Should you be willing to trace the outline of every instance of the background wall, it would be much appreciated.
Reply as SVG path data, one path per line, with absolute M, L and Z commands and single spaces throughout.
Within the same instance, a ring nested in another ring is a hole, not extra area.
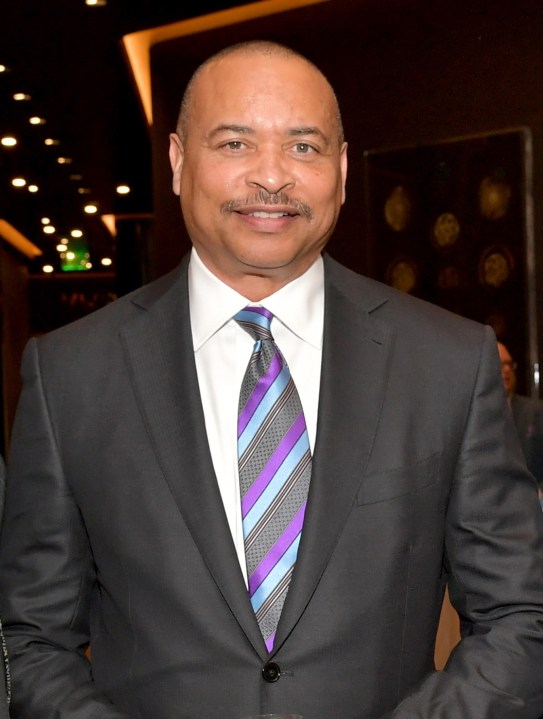
M 180 98 L 186 82 L 198 64 L 213 52 L 233 42 L 256 38 L 272 39 L 290 45 L 318 63 L 335 87 L 342 108 L 350 158 L 347 200 L 329 249 L 334 257 L 357 271 L 373 274 L 366 250 L 368 240 L 365 212 L 364 157 L 365 150 L 431 142 L 455 137 L 525 126 L 532 130 L 536 252 L 532 262 L 539 282 L 538 297 L 542 285 L 543 245 L 541 238 L 543 223 L 542 191 L 543 176 L 543 4 L 538 0 L 405 0 L 332 0 L 325 3 L 156 45 L 152 53 L 153 102 L 155 122 L 152 130 L 155 226 L 153 243 L 149 249 L 150 273 L 156 277 L 174 266 L 189 246 L 179 215 L 178 202 L 171 192 L 170 170 L 167 159 L 168 133 L 174 129 Z M 524 381 L 531 365 L 538 359 L 537 337 L 543 336 L 541 301 L 530 343 L 514 349 Z M 528 317 L 519 317 L 519 322 L 528 322 Z

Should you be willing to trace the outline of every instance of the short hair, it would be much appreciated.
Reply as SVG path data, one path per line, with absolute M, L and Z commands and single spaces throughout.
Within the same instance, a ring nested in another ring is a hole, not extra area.
M 333 99 L 338 126 L 339 144 L 344 142 L 344 132 L 342 119 L 338 101 L 334 90 L 327 78 L 317 66 L 300 53 L 284 45 L 273 41 L 261 40 L 253 40 L 237 43 L 227 47 L 214 54 L 202 63 L 193 74 L 188 83 L 183 95 L 177 122 L 176 132 L 183 142 L 186 138 L 194 88 L 199 77 L 208 66 L 221 59 L 237 53 L 242 54 L 256 54 L 300 59 L 310 66 L 323 78 L 330 90 Z

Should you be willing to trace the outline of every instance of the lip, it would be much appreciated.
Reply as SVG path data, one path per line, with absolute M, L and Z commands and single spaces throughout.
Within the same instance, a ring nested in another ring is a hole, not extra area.
M 296 210 L 290 206 L 265 205 L 267 206 L 247 206 L 233 210 L 232 214 L 237 215 L 245 225 L 258 232 L 275 233 L 287 230 L 301 215 Z
M 233 210 L 238 214 L 255 217 L 262 219 L 277 219 L 281 217 L 291 217 L 298 216 L 299 212 L 291 206 L 283 205 L 265 205 L 263 206 L 255 205 L 253 206 L 246 206 Z

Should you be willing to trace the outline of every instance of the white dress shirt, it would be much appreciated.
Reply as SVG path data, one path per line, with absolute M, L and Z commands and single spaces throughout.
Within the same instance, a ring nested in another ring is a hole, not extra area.
M 274 338 L 286 360 L 299 393 L 306 420 L 310 445 L 313 452 L 316 433 L 321 367 L 324 312 L 324 271 L 322 257 L 318 259 L 305 274 L 258 303 L 252 303 L 220 280 L 208 270 L 193 247 L 188 271 L 191 325 L 196 365 L 208 439 L 214 468 L 228 521 L 242 570 L 246 577 L 244 544 L 241 516 L 237 450 L 237 419 L 240 388 L 254 344 L 253 338 L 231 318 L 248 304 L 260 304 L 274 314 L 271 328 Z

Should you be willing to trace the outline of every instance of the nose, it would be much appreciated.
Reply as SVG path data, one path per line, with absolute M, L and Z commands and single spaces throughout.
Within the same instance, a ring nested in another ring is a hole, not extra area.
M 246 179 L 246 183 L 253 188 L 259 189 L 263 189 L 272 194 L 275 194 L 285 190 L 292 189 L 295 185 L 295 180 L 291 165 L 291 161 L 286 155 L 280 147 L 270 146 L 259 147 L 253 156 L 253 161 L 247 172 Z

